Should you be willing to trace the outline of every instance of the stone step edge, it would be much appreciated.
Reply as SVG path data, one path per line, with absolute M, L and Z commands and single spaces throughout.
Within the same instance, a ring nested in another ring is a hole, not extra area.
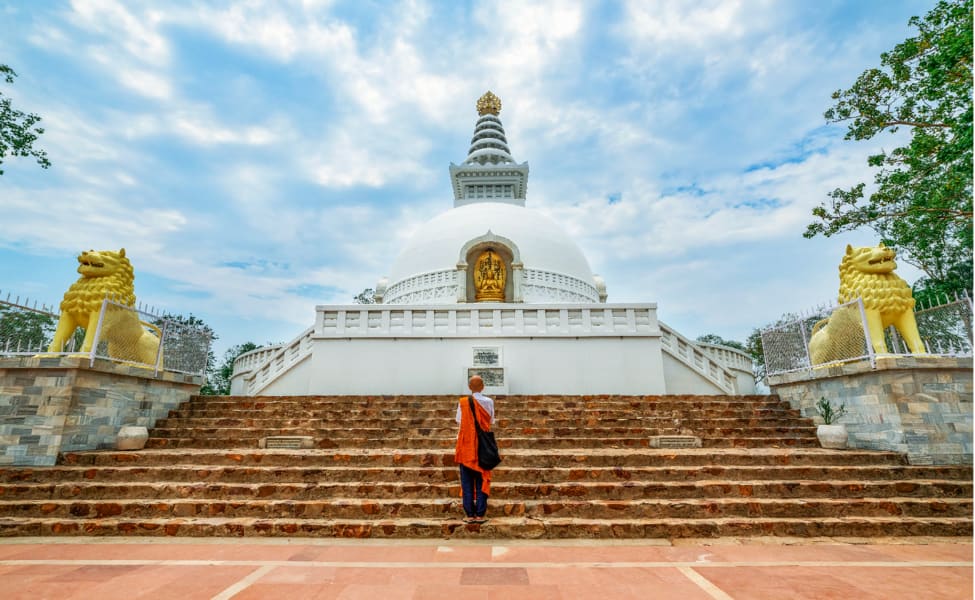
M 799 518 L 629 519 L 589 519 L 544 517 L 493 517 L 485 524 L 463 524 L 458 516 L 434 519 L 318 519 L 190 518 L 153 519 L 58 519 L 0 518 L 0 536 L 31 535 L 156 535 L 198 537 L 376 537 L 450 537 L 456 534 L 475 533 L 499 534 L 498 539 L 522 536 L 529 538 L 557 537 L 566 538 L 653 538 L 789 536 L 799 535 L 877 537 L 903 537 L 936 535 L 940 537 L 972 537 L 972 521 L 970 517 L 929 518 L 925 517 L 837 517 L 812 520 Z M 855 532 L 857 527 L 870 527 L 875 533 Z M 402 527 L 404 535 L 397 535 Z
M 513 448 L 504 450 L 503 456 L 558 458 L 584 465 L 588 457 L 628 457 L 632 456 L 677 458 L 682 456 L 693 457 L 705 457 L 711 460 L 719 460 L 724 457 L 739 458 L 777 458 L 781 459 L 827 457 L 842 457 L 851 459 L 878 458 L 896 459 L 898 465 L 907 465 L 904 455 L 893 451 L 848 449 L 844 450 L 833 450 L 818 448 L 729 448 L 679 449 L 625 448 L 535 449 Z M 223 448 L 153 449 L 124 451 L 112 450 L 83 450 L 63 452 L 63 457 L 122 457 L 134 459 L 141 457 L 164 457 L 171 456 L 190 460 L 201 457 L 214 456 L 236 460 L 245 457 L 294 457 L 300 460 L 312 458 L 331 458 L 341 460 L 354 456 L 368 457 L 377 456 L 399 457 L 416 456 L 442 458 L 453 457 L 453 451 L 437 448 L 423 448 L 417 449 L 383 446 L 372 448 L 337 448 L 299 450 L 291 449 Z M 711 462 L 707 464 L 722 464 Z
M 846 487 L 855 486 L 859 488 L 885 486 L 910 485 L 925 486 L 948 485 L 973 488 L 972 480 L 934 479 L 851 480 L 814 479 L 754 480 L 705 479 L 689 481 L 591 481 L 529 482 L 507 481 L 502 480 L 492 482 L 492 487 L 506 489 L 510 487 L 546 486 L 554 488 L 602 488 L 612 486 L 627 488 L 651 488 L 702 487 L 724 486 L 731 487 L 772 487 L 777 485 Z M 141 486 L 154 489 L 170 487 L 210 489 L 224 487 L 258 490 L 269 486 L 274 487 L 304 488 L 369 486 L 390 488 L 424 486 L 431 488 L 458 487 L 459 481 L 370 481 L 266 482 L 180 481 L 82 481 L 2 484 L 0 488 L 33 489 L 49 487 L 56 488 L 71 487 L 75 488 L 96 487 L 107 488 Z
M 456 472 L 457 465 L 405 466 L 388 466 L 378 465 L 370 467 L 339 465 L 335 464 L 315 466 L 307 465 L 286 466 L 276 465 L 223 465 L 186 463 L 188 464 L 152 464 L 140 466 L 112 465 L 69 465 L 13 467 L 0 467 L 0 478 L 8 474 L 41 473 L 85 474 L 91 471 L 108 471 L 124 473 L 169 470 L 191 473 L 205 471 L 213 473 L 239 470 L 275 473 L 299 474 L 309 472 L 359 472 L 365 469 L 379 471 L 429 472 L 433 471 Z M 706 471 L 710 469 L 748 471 L 791 470 L 804 470 L 815 469 L 856 472 L 870 470 L 917 472 L 938 470 L 943 471 L 953 471 L 970 477 L 974 467 L 966 465 L 942 465 L 860 464 L 848 465 L 826 464 L 796 465 L 702 465 L 602 466 L 598 465 L 538 467 L 524 466 L 512 466 L 499 467 L 499 472 L 510 473 L 533 472 L 598 472 L 615 473 L 620 470 L 632 473 L 645 473 L 650 474 L 666 471 L 694 473 Z
M 631 506 L 670 506 L 676 504 L 706 507 L 713 504 L 732 505 L 791 505 L 802 506 L 810 503 L 842 506 L 852 504 L 870 503 L 877 504 L 926 504 L 939 503 L 960 505 L 973 504 L 973 497 L 872 497 L 868 496 L 851 498 L 786 498 L 764 497 L 706 498 L 671 499 L 661 498 L 571 500 L 491 498 L 490 507 L 514 505 L 536 506 L 555 505 L 563 507 L 624 505 Z M 452 498 L 375 498 L 333 497 L 317 500 L 280 500 L 264 498 L 254 499 L 247 498 L 230 500 L 213 499 L 175 498 L 169 499 L 135 498 L 0 500 L 0 509 L 7 507 L 55 505 L 60 506 L 111 504 L 138 505 L 206 505 L 215 504 L 291 506 L 324 504 L 353 507 L 360 504 L 397 505 L 425 505 L 433 507 L 460 506 L 460 496 Z

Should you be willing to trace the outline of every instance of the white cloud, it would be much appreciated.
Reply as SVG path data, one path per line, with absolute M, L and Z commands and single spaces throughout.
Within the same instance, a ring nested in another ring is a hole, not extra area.
M 118 72 L 118 78 L 123 85 L 136 92 L 144 96 L 155 99 L 163 100 L 167 100 L 171 98 L 173 94 L 170 83 L 166 78 L 145 70 L 135 69 L 120 69 Z
M 99 35 L 115 48 L 116 52 L 123 51 L 129 58 L 159 66 L 164 65 L 170 60 L 170 46 L 164 36 L 157 31 L 161 14 L 151 10 L 142 15 L 136 15 L 123 4 L 114 0 L 72 0 L 71 5 L 73 11 L 69 17 L 74 24 L 88 31 Z

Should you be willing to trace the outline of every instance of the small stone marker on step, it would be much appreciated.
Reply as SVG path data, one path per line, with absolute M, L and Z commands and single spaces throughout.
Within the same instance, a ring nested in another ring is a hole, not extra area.
M 269 436 L 259 440 L 258 445 L 260 449 L 310 449 L 314 447 L 313 437 L 309 436 Z
M 700 437 L 688 435 L 662 435 L 658 436 L 650 436 L 650 448 L 671 449 L 702 448 L 702 442 Z

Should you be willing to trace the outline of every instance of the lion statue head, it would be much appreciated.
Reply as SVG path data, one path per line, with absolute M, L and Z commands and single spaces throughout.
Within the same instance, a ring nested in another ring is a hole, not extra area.
M 102 300 L 107 296 L 119 303 L 131 306 L 135 304 L 134 283 L 134 272 L 123 248 L 118 251 L 83 251 L 77 258 L 79 264 L 77 271 L 81 276 L 67 291 L 60 306 L 62 313 L 69 313 L 77 315 L 88 314 L 100 310 Z
M 895 251 L 887 247 L 882 242 L 875 247 L 853 247 L 849 245 L 839 267 L 840 285 L 838 301 L 843 304 L 862 297 L 865 310 L 874 310 L 884 314 L 899 314 L 906 310 L 913 310 L 915 303 L 910 286 L 893 272 L 896 268 Z

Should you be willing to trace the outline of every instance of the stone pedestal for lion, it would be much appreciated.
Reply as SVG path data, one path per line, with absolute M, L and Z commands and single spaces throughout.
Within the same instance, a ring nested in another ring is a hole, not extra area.
M 60 452 L 81 450 L 112 449 L 131 440 L 119 438 L 120 427 L 133 425 L 145 430 L 200 390 L 201 376 L 164 372 L 154 375 L 151 370 L 98 359 L 93 364 L 88 357 L 19 357 L 0 358 L 0 414 L 18 415 L 0 424 L 0 465 L 54 465 Z
M 815 404 L 823 397 L 832 402 L 845 404 L 847 413 L 843 420 L 849 435 L 848 446 L 852 448 L 893 451 L 905 454 L 911 464 L 972 464 L 973 456 L 972 434 L 973 416 L 972 358 L 955 358 L 928 356 L 893 356 L 877 358 L 875 369 L 866 361 L 844 364 L 768 377 L 771 390 L 808 417 L 816 417 Z

